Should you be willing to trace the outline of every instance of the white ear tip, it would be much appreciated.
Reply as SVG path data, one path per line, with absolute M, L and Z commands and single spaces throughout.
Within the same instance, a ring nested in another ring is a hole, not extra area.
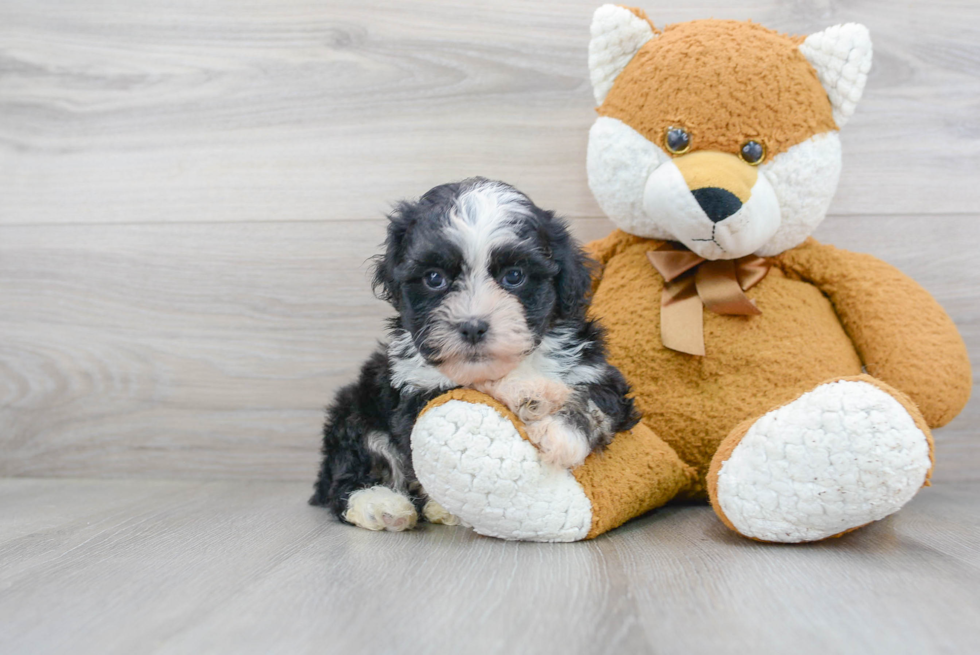
M 800 47 L 801 52 L 814 67 L 832 103 L 835 122 L 840 128 L 852 115 L 862 94 L 871 65 L 873 50 L 869 30 L 862 24 L 848 23 L 831 27 L 808 37 Z
M 640 18 L 626 8 L 611 4 L 606 4 L 598 8 L 594 13 L 590 29 L 589 62 L 590 76 L 597 103 L 601 104 L 619 74 L 629 62 L 640 47 L 655 35 L 648 22 Z
M 603 4 L 594 11 L 592 21 L 590 28 L 591 36 L 595 37 L 601 34 L 610 22 L 611 17 L 622 11 L 626 11 L 624 8 L 613 4 Z

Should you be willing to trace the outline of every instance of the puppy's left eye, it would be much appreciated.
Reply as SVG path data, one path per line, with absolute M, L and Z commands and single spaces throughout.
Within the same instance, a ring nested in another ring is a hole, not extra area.
M 513 267 L 505 270 L 500 279 L 502 285 L 506 288 L 516 288 L 522 285 L 526 278 L 524 271 L 521 268 Z

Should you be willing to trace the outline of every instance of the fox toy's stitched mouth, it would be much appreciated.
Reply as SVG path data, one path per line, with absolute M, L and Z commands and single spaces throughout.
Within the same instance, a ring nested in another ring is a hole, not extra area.
M 690 240 L 697 242 L 709 242 L 713 243 L 723 252 L 727 252 L 725 248 L 715 239 L 716 234 L 717 224 L 712 225 L 712 230 L 710 238 L 694 238 Z
M 654 169 L 647 179 L 644 188 L 643 203 L 646 216 L 655 218 L 673 240 L 680 241 L 708 260 L 737 258 L 754 252 L 764 245 L 779 228 L 781 217 L 777 198 L 768 178 L 752 167 L 730 154 L 711 152 L 696 152 L 668 160 Z

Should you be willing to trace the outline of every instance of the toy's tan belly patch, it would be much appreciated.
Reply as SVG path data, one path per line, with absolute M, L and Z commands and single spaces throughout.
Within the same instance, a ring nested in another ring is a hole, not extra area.
M 684 461 L 696 467 L 703 477 L 719 442 L 742 421 L 758 416 L 833 377 L 861 374 L 861 362 L 828 300 L 814 285 L 787 278 L 777 268 L 747 293 L 763 313 L 759 316 L 723 316 L 703 311 L 706 357 L 687 355 L 663 348 L 660 335 L 660 307 L 663 279 L 648 262 L 645 252 L 654 246 L 640 242 L 609 260 L 592 303 L 591 313 L 600 319 L 607 330 L 610 361 L 620 368 L 631 385 L 644 422 L 673 447 Z

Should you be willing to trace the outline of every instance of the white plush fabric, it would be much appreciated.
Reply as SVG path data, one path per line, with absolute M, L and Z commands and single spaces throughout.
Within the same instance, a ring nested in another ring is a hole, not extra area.
M 776 195 L 766 175 L 758 175 L 749 198 L 738 211 L 719 223 L 713 223 L 698 203 L 688 186 L 680 170 L 672 160 L 662 164 L 648 177 L 644 192 L 644 208 L 648 216 L 657 218 L 671 235 L 701 257 L 712 260 L 734 259 L 749 255 L 771 239 L 780 227 L 780 210 Z M 748 166 L 732 155 L 728 155 L 735 166 Z
M 583 539 L 591 528 L 592 514 L 590 501 L 569 471 L 542 464 L 535 447 L 521 437 L 511 422 L 489 406 L 452 400 L 426 412 L 416 423 L 412 437 L 413 459 L 417 476 L 429 496 L 466 524 L 476 526 L 478 533 L 503 539 L 554 542 L 565 542 Z
M 799 47 L 801 52 L 816 70 L 822 85 L 826 90 L 833 108 L 833 115 L 838 128 L 842 127 L 852 115 L 862 95 L 871 66 L 873 53 L 869 31 L 863 24 L 848 23 L 831 27 L 821 32 L 810 35 Z
M 908 502 L 922 486 L 931 464 L 927 439 L 901 404 L 889 394 L 869 383 L 857 381 L 840 381 L 822 385 L 791 403 L 766 414 L 753 425 L 723 465 L 718 476 L 717 499 L 725 515 L 743 535 L 773 542 L 802 542 L 822 539 L 888 516 Z
M 768 179 L 776 195 L 781 218 L 779 230 L 762 246 L 754 252 L 761 256 L 773 256 L 801 244 L 824 219 L 837 188 L 842 165 L 840 135 L 835 131 L 817 135 L 792 147 L 760 166 L 760 175 Z
M 604 212 L 618 227 L 628 233 L 643 237 L 657 239 L 673 239 L 669 230 L 654 217 L 649 216 L 644 207 L 644 192 L 648 177 L 661 165 L 671 159 L 664 151 L 617 118 L 600 116 L 590 129 L 587 156 L 587 170 L 590 189 Z
M 589 70 L 595 98 L 597 104 L 602 104 L 617 77 L 627 65 L 635 54 L 654 34 L 648 22 L 641 19 L 625 8 L 611 4 L 600 6 L 594 13 L 591 28 L 591 38 L 589 46 Z
M 646 238 L 678 240 L 708 259 L 732 258 L 752 253 L 770 257 L 802 243 L 824 218 L 837 187 L 841 169 L 841 147 L 838 133 L 834 131 L 817 135 L 781 153 L 759 167 L 759 179 L 745 208 L 727 221 L 720 223 L 715 235 L 725 251 L 713 249 L 711 242 L 693 241 L 711 235 L 711 223 L 700 209 L 668 154 L 629 126 L 615 118 L 602 116 L 597 119 L 590 130 L 587 161 L 589 185 L 601 208 L 621 230 Z M 758 222 L 758 229 L 750 229 L 746 221 Z

